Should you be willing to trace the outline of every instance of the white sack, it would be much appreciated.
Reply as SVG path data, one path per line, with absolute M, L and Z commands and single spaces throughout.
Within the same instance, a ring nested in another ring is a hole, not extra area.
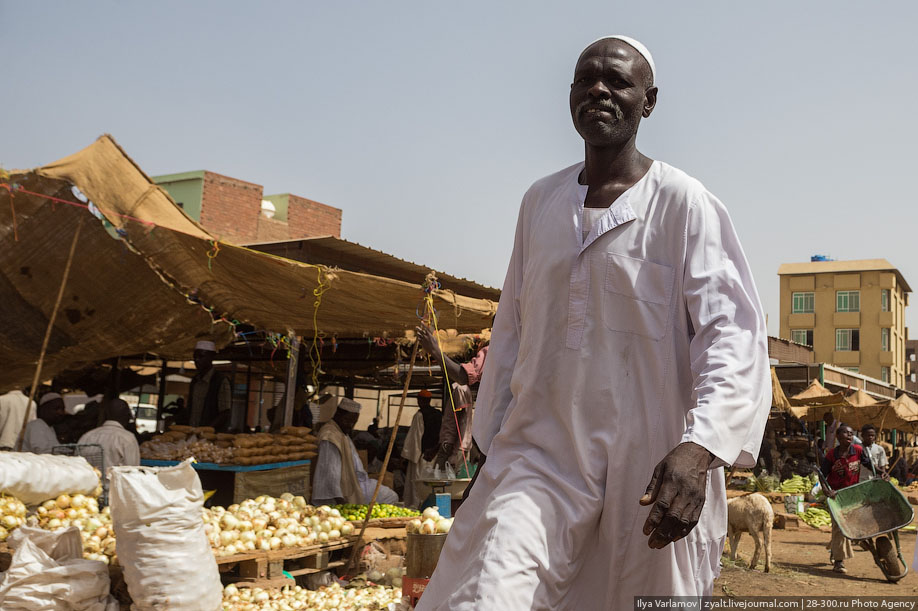
M 78 529 L 74 527 L 53 532 L 26 526 L 22 526 L 12 533 L 7 542 L 15 550 L 9 570 L 5 573 L 0 574 L 0 608 L 4 611 L 118 611 L 118 602 L 109 595 L 110 585 L 108 566 L 102 562 L 82 559 L 82 540 Z
M 222 587 L 215 558 L 205 533 L 202 517 L 203 491 L 198 475 L 187 460 L 176 466 L 161 468 L 135 467 L 113 467 L 111 471 L 110 490 L 111 513 L 116 537 L 116 550 L 133 603 L 133 611 L 215 611 L 221 607 Z
M 0 493 L 14 496 L 27 505 L 35 505 L 63 494 L 79 494 L 92 495 L 100 484 L 100 478 L 85 458 L 60 455 L 7 452 L 0 452 Z

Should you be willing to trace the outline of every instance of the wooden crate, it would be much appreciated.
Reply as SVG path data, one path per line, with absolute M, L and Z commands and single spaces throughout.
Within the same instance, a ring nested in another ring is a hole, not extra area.
M 373 518 L 368 521 L 367 528 L 376 528 L 393 529 L 404 528 L 412 519 L 421 519 L 421 516 L 417 516 L 413 517 L 400 517 L 378 518 Z M 354 526 L 355 533 L 358 533 L 362 525 L 362 520 L 358 520 L 349 522 Z
M 221 573 L 227 573 L 238 568 L 238 576 L 229 576 L 225 580 L 238 586 L 253 587 L 281 587 L 285 585 L 294 585 L 295 581 L 283 574 L 285 572 L 293 577 L 310 574 L 342 567 L 347 563 L 350 550 L 356 542 L 357 536 L 352 536 L 343 540 L 307 547 L 299 547 L 268 551 L 256 551 L 215 558 Z

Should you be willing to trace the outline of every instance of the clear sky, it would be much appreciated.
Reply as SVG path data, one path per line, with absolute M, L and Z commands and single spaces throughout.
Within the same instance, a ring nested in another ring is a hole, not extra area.
M 573 65 L 583 46 L 603 35 L 622 32 L 642 40 L 655 56 L 660 91 L 657 109 L 641 128 L 638 143 L 644 153 L 684 169 L 704 182 L 728 206 L 752 266 L 773 333 L 778 333 L 778 264 L 806 260 L 815 252 L 839 259 L 887 258 L 918 291 L 918 215 L 915 195 L 918 89 L 918 3 L 906 0 L 877 3 L 831 1 L 487 2 L 346 2 L 161 1 L 157 2 L 35 2 L 0 0 L 0 55 L 4 62 L 0 100 L 5 120 L 0 136 L 0 164 L 9 169 L 41 165 L 81 149 L 103 133 L 111 133 L 149 175 L 205 169 L 264 185 L 266 193 L 291 192 L 344 209 L 341 237 L 495 287 L 502 284 L 521 194 L 535 179 L 582 159 L 582 143 L 570 123 L 567 98 Z M 918 301 L 906 316 L 914 337 L 918 336 Z

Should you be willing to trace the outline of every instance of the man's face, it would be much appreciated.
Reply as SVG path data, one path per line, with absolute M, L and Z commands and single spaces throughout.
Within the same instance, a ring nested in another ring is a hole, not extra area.
M 876 431 L 872 429 L 867 430 L 862 432 L 862 438 L 866 446 L 867 445 L 871 445 L 875 442 L 876 438 Z
M 339 409 L 335 415 L 335 420 L 344 433 L 350 433 L 354 428 L 359 418 L 359 413 L 344 411 L 346 410 Z
M 854 433 L 852 428 L 847 426 L 843 426 L 839 428 L 837 435 L 839 440 L 839 445 L 844 446 L 848 446 L 852 441 Z
M 585 50 L 577 62 L 570 94 L 570 108 L 575 128 L 588 144 L 605 147 L 625 143 L 636 134 L 641 118 L 650 115 L 656 100 L 656 88 L 650 85 L 650 69 L 645 59 L 631 46 L 621 41 L 606 39 L 593 44 Z
M 203 373 L 207 372 L 212 366 L 215 354 L 214 352 L 204 350 L 196 349 L 193 354 L 193 359 L 197 370 Z
M 53 425 L 63 420 L 66 415 L 64 402 L 60 399 L 54 399 L 41 406 L 41 417 L 48 425 Z

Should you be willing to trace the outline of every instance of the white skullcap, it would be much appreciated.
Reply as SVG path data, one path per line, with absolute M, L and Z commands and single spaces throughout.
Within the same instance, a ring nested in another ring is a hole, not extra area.
M 651 54 L 647 47 L 637 40 L 627 36 L 621 35 L 611 35 L 607 36 L 604 36 L 594 41 L 587 46 L 587 48 L 600 41 L 610 39 L 615 39 L 624 42 L 636 50 L 647 62 L 651 70 L 651 75 L 652 83 L 656 82 L 656 73 L 655 64 Z
M 196 350 L 200 350 L 213 352 L 217 352 L 217 350 L 214 342 L 205 340 L 202 340 L 197 342 L 194 349 Z
M 337 408 L 344 411 L 354 413 L 360 413 L 361 409 L 360 405 L 357 401 L 347 398 L 343 398 L 339 403 Z
M 63 400 L 62 396 L 59 393 L 50 392 L 43 395 L 39 401 L 39 405 L 43 405 L 51 401 L 58 399 Z

